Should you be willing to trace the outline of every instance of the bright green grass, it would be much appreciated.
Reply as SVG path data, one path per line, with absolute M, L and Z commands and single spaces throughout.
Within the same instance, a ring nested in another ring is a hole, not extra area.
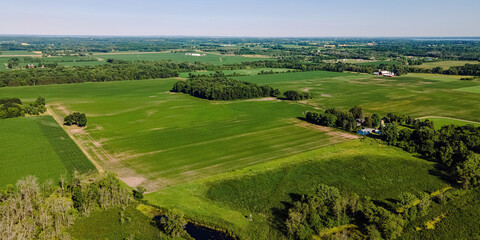
M 106 62 L 98 61 L 88 61 L 86 62 L 81 61 L 77 62 L 58 62 L 59 65 L 64 66 L 94 66 L 106 64 Z
M 477 127 L 480 126 L 480 123 L 475 123 L 459 120 L 454 119 L 438 118 L 427 118 L 431 121 L 433 121 L 435 129 L 439 130 L 442 126 L 449 125 L 456 125 L 460 126 L 469 125 L 469 124 Z
M 231 70 L 227 70 L 221 71 L 226 75 L 233 75 L 234 73 L 238 74 L 247 75 L 257 75 L 262 71 L 272 71 L 276 73 L 281 73 L 289 71 L 291 69 L 271 68 L 257 68 L 253 69 L 247 69 Z M 195 72 L 192 72 L 192 74 L 211 74 L 215 72 L 213 71 L 199 71 Z M 183 73 L 179 73 L 179 77 L 186 78 L 189 76 L 189 72 L 181 72 Z
M 253 238 L 264 239 L 274 236 L 279 239 L 280 233 L 272 226 L 282 219 L 275 218 L 275 213 L 285 207 L 284 203 L 292 203 L 291 196 L 298 194 L 311 194 L 317 185 L 322 183 L 338 187 L 343 193 L 355 193 L 361 196 L 369 196 L 374 200 L 387 202 L 391 199 L 396 199 L 401 192 L 432 192 L 445 186 L 445 182 L 428 172 L 434 170 L 434 164 L 418 158 L 413 157 L 400 149 L 380 145 L 372 141 L 364 141 L 358 140 L 323 148 L 246 168 L 241 170 L 210 177 L 203 180 L 169 188 L 145 196 L 152 203 L 163 207 L 176 208 L 185 212 L 187 216 L 233 230 L 239 236 L 246 239 Z M 247 218 L 252 213 L 254 221 L 250 222 Z
M 122 239 L 130 239 L 127 237 L 134 237 L 131 239 L 167 239 L 157 227 L 151 225 L 151 219 L 150 219 L 132 206 L 129 206 L 124 213 L 124 223 L 121 222 L 121 209 L 116 208 L 108 210 L 96 210 L 87 217 L 83 217 L 76 220 L 72 226 L 68 228 L 68 233 L 75 239 Z
M 153 61 L 166 60 L 171 60 L 174 62 L 202 62 L 219 65 L 226 64 L 231 64 L 243 62 L 264 60 L 269 58 L 246 57 L 240 56 L 234 56 L 220 55 L 207 53 L 206 56 L 188 56 L 184 53 L 123 53 L 121 54 L 103 54 L 93 55 L 106 60 L 110 58 L 113 59 L 132 61 L 143 60 Z
M 155 183 L 153 189 L 185 182 L 219 173 L 233 170 L 314 149 L 344 140 L 343 138 L 301 126 L 295 118 L 310 107 L 290 102 L 274 100 L 260 101 L 226 101 L 214 102 L 196 98 L 183 94 L 168 93 L 176 79 L 163 79 L 151 80 L 40 86 L 35 86 L 0 89 L 0 96 L 17 96 L 26 101 L 32 101 L 39 95 L 45 97 L 55 113 L 64 116 L 68 112 L 78 111 L 86 113 L 89 122 L 85 130 L 88 135 L 74 133 L 97 160 L 107 170 L 118 172 L 121 179 L 141 176 Z
M 480 85 L 477 85 L 475 86 L 462 88 L 456 89 L 458 91 L 470 93 L 480 93 Z
M 6 65 L 4 64 L 8 63 L 8 59 L 10 58 L 3 57 L 2 58 L 0 54 L 0 71 L 5 71 L 6 69 Z
M 313 93 L 314 99 L 308 100 L 309 104 L 322 108 L 337 107 L 345 109 L 358 105 L 370 113 L 377 112 L 383 114 L 389 112 L 412 115 L 416 117 L 431 116 L 451 117 L 473 121 L 480 121 L 480 108 L 475 107 L 480 101 L 480 95 L 475 93 L 458 91 L 455 89 L 466 87 L 478 86 L 478 82 L 460 81 L 457 76 L 444 76 L 428 74 L 409 74 L 401 77 L 387 78 L 364 74 L 328 72 L 301 72 L 239 77 L 235 79 L 251 82 L 270 85 L 283 91 L 291 89 L 296 90 L 308 90 Z
M 370 62 L 366 62 L 356 63 L 354 64 L 361 65 L 366 65 L 379 66 L 380 64 L 393 65 L 397 64 L 399 62 L 393 61 L 374 61 Z
M 480 62 L 474 61 L 440 61 L 438 62 L 428 62 L 421 64 L 423 65 L 413 66 L 416 67 L 426 69 L 431 69 L 437 67 L 442 67 L 443 69 L 447 69 L 451 67 L 458 66 L 463 66 L 466 64 L 479 64 Z
M 20 56 L 25 55 L 43 55 L 40 53 L 36 53 L 28 51 L 0 51 L 1 52 L 0 57 L 3 55 L 16 55 Z
M 58 179 L 60 175 L 67 173 L 71 173 L 75 170 L 83 172 L 95 168 L 77 146 L 51 116 L 38 116 L 31 117 L 8 119 L 0 120 L 0 158 L 0 187 L 9 184 L 14 184 L 19 179 L 28 175 L 36 175 L 40 180 L 53 179 Z

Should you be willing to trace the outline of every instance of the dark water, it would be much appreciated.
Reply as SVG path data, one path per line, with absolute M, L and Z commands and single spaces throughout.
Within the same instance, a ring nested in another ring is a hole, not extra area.
M 199 226 L 189 222 L 185 227 L 185 229 L 189 235 L 193 238 L 197 240 L 233 240 L 235 239 L 231 237 L 222 232 L 201 226 Z
M 235 240 L 235 239 L 224 233 L 216 230 L 205 227 L 188 222 L 184 227 L 184 228 L 189 235 L 196 240 Z M 154 217 L 153 220 L 158 223 L 159 222 L 161 218 L 162 218 L 167 216 L 161 215 Z

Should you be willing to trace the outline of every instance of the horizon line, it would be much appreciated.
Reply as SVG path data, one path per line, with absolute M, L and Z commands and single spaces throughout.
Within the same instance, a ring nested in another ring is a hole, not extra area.
M 0 36 L 12 36 L 35 37 L 167 37 L 180 37 L 203 38 L 361 38 L 365 39 L 374 38 L 436 38 L 440 39 L 445 38 L 455 38 L 453 39 L 462 38 L 480 38 L 480 36 L 262 36 L 248 35 L 244 36 L 240 35 L 233 36 L 211 35 L 164 35 L 156 34 L 132 35 L 110 34 L 47 34 L 0 34 Z

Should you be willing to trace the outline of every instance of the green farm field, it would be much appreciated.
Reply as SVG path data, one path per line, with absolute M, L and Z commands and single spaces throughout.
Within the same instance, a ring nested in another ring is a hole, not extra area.
M 43 54 L 39 52 L 23 51 L 1 51 L 0 57 L 5 56 L 21 56 L 36 55 L 40 56 Z
M 225 173 L 205 179 L 169 188 L 147 195 L 146 199 L 152 203 L 160 206 L 179 209 L 192 218 L 207 222 L 212 222 L 224 228 L 231 229 L 242 239 L 252 239 L 283 238 L 277 228 L 278 224 L 284 221 L 279 214 L 287 205 L 292 203 L 294 197 L 303 194 L 312 194 L 315 190 L 316 186 L 321 183 L 337 187 L 344 193 L 350 194 L 355 193 L 362 197 L 370 197 L 387 205 L 392 204 L 392 199 L 398 199 L 398 194 L 402 192 L 418 193 L 423 192 L 429 193 L 445 187 L 447 183 L 430 173 L 434 169 L 434 164 L 415 157 L 397 148 L 381 145 L 371 140 L 355 140 L 295 155 L 250 167 L 237 171 Z M 250 213 L 254 221 L 248 220 Z
M 77 111 L 86 113 L 88 120 L 87 128 L 81 130 L 67 128 L 94 160 L 105 170 L 116 172 L 122 180 L 132 187 L 142 183 L 151 191 L 220 173 L 238 169 L 251 165 L 311 150 L 357 137 L 356 136 L 334 130 L 313 128 L 296 119 L 303 112 L 313 108 L 300 104 L 276 100 L 271 98 L 241 101 L 213 102 L 181 94 L 173 94 L 168 91 L 177 79 L 150 80 L 24 87 L 0 89 L 0 96 L 18 96 L 26 101 L 33 100 L 40 94 L 47 99 L 48 108 L 60 119 L 70 112 Z
M 480 122 L 480 108 L 475 107 L 480 101 L 480 94 L 457 90 L 466 87 L 476 88 L 480 86 L 478 81 L 461 81 L 458 76 L 446 76 L 430 74 L 409 74 L 404 76 L 392 78 L 384 78 L 366 74 L 327 72 L 315 71 L 317 72 L 305 72 L 285 73 L 270 75 L 260 75 L 236 77 L 236 79 L 260 84 L 267 84 L 283 91 L 292 89 L 300 91 L 310 91 L 315 97 L 303 103 L 322 109 L 334 107 L 348 109 L 356 105 L 360 106 L 369 113 L 375 112 L 385 114 L 389 112 L 410 115 L 415 117 L 434 116 L 447 117 Z
M 262 71 L 272 71 L 276 73 L 283 73 L 288 71 L 292 71 L 291 69 L 271 68 L 257 68 L 253 69 L 249 69 L 229 70 L 223 70 L 222 72 L 226 75 L 231 75 L 235 74 L 248 75 L 248 76 L 253 75 L 257 75 Z M 199 71 L 195 72 L 190 72 L 193 74 L 212 74 L 215 72 L 213 71 Z M 181 72 L 183 73 L 179 73 L 179 77 L 186 78 L 189 76 L 189 72 Z
M 219 65 L 226 64 L 231 64 L 252 61 L 264 60 L 269 58 L 250 57 L 236 56 L 222 55 L 207 53 L 206 56 L 189 56 L 184 53 L 138 53 L 120 52 L 122 53 L 100 54 L 96 54 L 93 56 L 103 59 L 113 59 L 131 61 L 144 60 L 151 61 L 170 60 L 174 62 L 202 62 Z
M 451 67 L 458 66 L 463 66 L 466 64 L 479 64 L 480 62 L 474 61 L 439 61 L 437 62 L 431 62 L 423 63 L 422 65 L 414 66 L 416 67 L 426 69 L 432 69 L 436 67 L 442 67 L 443 69 L 447 69 Z
M 480 85 L 474 85 L 476 86 L 462 88 L 456 89 L 458 91 L 470 93 L 473 93 L 480 94 Z
M 8 59 L 10 58 L 5 57 L 1 57 L 1 54 L 0 57 L 0 71 L 4 71 L 7 69 L 6 66 L 7 68 L 6 64 L 8 63 Z
M 0 163 L 2 167 L 0 169 L 0 186 L 4 186 L 7 184 L 15 184 L 17 180 L 28 175 L 35 175 L 42 181 L 48 179 L 58 180 L 61 175 L 66 173 L 71 174 L 76 170 L 83 172 L 96 169 L 79 148 L 51 116 L 36 116 L 34 117 L 29 117 L 0 120 L 0 138 L 2 143 L 0 146 Z
M 434 117 L 429 117 L 425 119 L 430 119 L 428 120 L 433 121 L 435 129 L 439 130 L 442 126 L 449 125 L 456 125 L 461 126 L 470 125 L 468 124 L 475 126 L 475 127 L 479 127 L 480 126 L 480 122 L 474 122 L 461 120 L 448 118 Z

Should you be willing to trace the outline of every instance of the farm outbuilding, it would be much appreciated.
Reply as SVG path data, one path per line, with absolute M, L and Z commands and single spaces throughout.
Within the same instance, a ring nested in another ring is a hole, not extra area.
M 362 129 L 358 131 L 358 134 L 364 136 L 371 134 L 374 130 L 375 129 L 371 129 L 365 128 L 366 129 Z
M 360 135 L 365 136 L 369 135 L 373 133 L 375 133 L 379 135 L 381 135 L 381 131 L 377 129 L 364 128 L 364 129 L 359 130 L 358 133 Z
M 378 75 L 386 77 L 394 77 L 395 75 L 394 73 L 389 71 L 384 71 L 380 70 L 377 72 L 372 73 L 375 75 Z

